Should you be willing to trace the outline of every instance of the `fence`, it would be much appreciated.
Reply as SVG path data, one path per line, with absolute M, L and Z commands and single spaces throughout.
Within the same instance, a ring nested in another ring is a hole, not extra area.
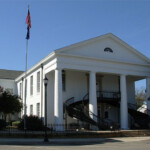
M 49 123 L 48 128 L 44 128 L 44 129 L 40 131 L 30 130 L 20 130 L 16 128 L 8 127 L 4 129 L 0 130 L 0 137 L 32 137 L 44 137 L 46 130 L 46 134 L 50 137 L 61 136 L 73 135 L 71 136 L 77 135 L 81 135 L 79 136 L 86 135 L 94 135 L 99 131 L 98 127 L 94 126 L 90 126 L 92 125 L 85 123 L 87 124 L 81 124 L 73 123 L 71 124 L 50 124 Z M 111 127 L 110 130 L 111 131 L 112 131 Z

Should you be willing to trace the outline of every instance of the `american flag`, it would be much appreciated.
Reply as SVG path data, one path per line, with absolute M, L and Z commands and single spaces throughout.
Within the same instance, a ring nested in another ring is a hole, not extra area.
M 26 16 L 27 31 L 26 39 L 28 40 L 30 38 L 30 34 L 31 22 L 30 12 L 28 8 L 27 18 Z

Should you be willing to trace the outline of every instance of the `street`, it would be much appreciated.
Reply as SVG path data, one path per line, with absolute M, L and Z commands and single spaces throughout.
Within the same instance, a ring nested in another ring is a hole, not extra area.
M 128 138 L 115 138 L 103 139 L 99 140 L 98 138 L 96 141 L 96 139 L 92 141 L 92 138 L 90 143 L 89 141 L 90 140 L 89 138 L 86 143 L 86 139 L 84 139 L 79 140 L 82 142 L 78 142 L 78 139 L 72 139 L 65 142 L 65 140 L 63 143 L 63 140 L 53 139 L 48 143 L 44 143 L 43 141 L 39 142 L 35 143 L 35 139 L 34 142 L 27 142 L 23 144 L 24 143 L 18 143 L 18 146 L 14 141 L 11 145 L 9 138 L 8 141 L 9 141 L 8 144 L 4 143 L 5 144 L 0 143 L 0 150 L 41 150 L 48 150 L 46 149 L 53 150 L 77 150 L 75 149 L 82 150 L 123 150 L 149 150 L 150 148 L 150 137 L 132 137 Z M 5 139 L 0 139 L 2 141 Z

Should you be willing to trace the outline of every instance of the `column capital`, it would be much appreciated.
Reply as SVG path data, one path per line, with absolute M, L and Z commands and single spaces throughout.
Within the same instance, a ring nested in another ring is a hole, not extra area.
M 59 70 L 60 71 L 64 69 L 60 68 L 55 68 L 55 70 Z
M 89 73 L 97 74 L 96 73 L 96 71 L 89 71 Z
M 125 76 L 126 78 L 127 74 L 120 74 L 120 76 Z

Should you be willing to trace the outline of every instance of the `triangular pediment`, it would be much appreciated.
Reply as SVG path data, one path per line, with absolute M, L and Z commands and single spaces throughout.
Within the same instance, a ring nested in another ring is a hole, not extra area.
M 57 53 L 61 53 L 71 55 L 81 56 L 95 58 L 110 60 L 112 60 L 137 63 L 142 64 L 149 64 L 150 60 L 142 54 L 118 38 L 112 34 L 108 34 L 95 38 L 81 42 L 78 43 L 61 49 L 56 51 Z

